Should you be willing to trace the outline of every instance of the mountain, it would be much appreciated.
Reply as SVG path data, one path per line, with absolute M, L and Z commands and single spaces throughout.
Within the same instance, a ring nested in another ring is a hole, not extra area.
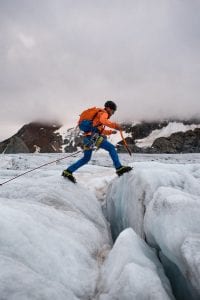
M 52 124 L 37 122 L 33 122 L 23 126 L 16 134 L 11 137 L 0 143 L 0 153 L 32 153 L 36 152 L 45 153 L 53 153 L 62 152 L 62 143 L 63 145 L 62 137 L 56 131 L 62 126 L 59 124 Z
M 133 153 L 200 153 L 200 120 L 177 120 L 163 120 L 165 121 L 155 122 L 127 123 L 122 124 L 126 141 Z M 0 153 L 31 153 L 38 152 L 45 153 L 74 152 L 81 148 L 83 135 L 78 128 L 67 128 L 59 124 L 50 124 L 33 122 L 23 126 L 15 135 L 0 143 Z M 121 137 L 118 133 L 117 135 L 112 135 L 109 139 L 112 143 L 116 145 L 118 152 L 126 152 Z
M 140 153 L 200 153 L 200 120 L 176 121 L 171 121 L 155 122 L 144 122 L 135 125 L 125 124 L 125 130 L 129 135 L 126 140 L 130 148 L 133 152 Z M 117 146 L 119 152 L 125 152 L 121 141 Z

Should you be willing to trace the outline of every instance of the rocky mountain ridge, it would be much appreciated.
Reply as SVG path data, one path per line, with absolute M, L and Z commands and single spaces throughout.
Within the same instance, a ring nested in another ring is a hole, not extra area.
M 122 124 L 128 145 L 134 153 L 200 153 L 200 120 L 188 120 L 186 121 L 166 120 L 159 122 L 142 122 L 137 124 L 125 123 Z M 0 143 L 0 153 L 36 153 L 34 152 L 47 153 L 73 152 L 78 150 L 82 144 L 82 133 L 76 128 L 69 128 L 64 131 L 61 129 L 63 128 L 61 124 L 48 124 L 40 122 L 33 122 L 23 126 L 16 134 Z M 120 139 L 115 142 L 118 152 L 125 152 L 122 141 Z
M 0 153 L 6 153 L 4 154 L 15 153 L 32 153 L 36 152 L 45 153 L 53 153 L 62 152 L 62 143 L 63 145 L 62 137 L 59 133 L 55 132 L 62 126 L 58 124 L 50 124 L 37 122 L 33 122 L 23 126 L 16 134 L 0 143 Z
M 145 122 L 131 126 L 127 124 L 125 126 L 125 131 L 131 135 L 125 139 L 126 140 L 131 150 L 135 153 L 169 153 L 173 154 L 182 153 L 200 153 L 200 120 L 175 121 L 171 121 L 153 122 L 149 123 Z M 138 147 L 138 141 L 147 140 L 153 133 L 158 132 L 157 136 L 152 142 L 151 146 Z M 122 142 L 119 142 L 117 146 L 119 152 L 124 152 Z M 167 132 L 168 134 L 165 136 L 159 136 L 159 130 L 161 135 Z M 173 124 L 175 126 L 169 126 Z M 169 130 L 164 130 L 170 128 Z

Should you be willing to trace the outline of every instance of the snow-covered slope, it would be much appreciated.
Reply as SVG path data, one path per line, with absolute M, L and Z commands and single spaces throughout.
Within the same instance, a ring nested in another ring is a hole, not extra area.
M 58 130 L 57 131 L 62 137 L 64 143 L 62 147 L 62 151 L 65 152 L 65 148 L 68 147 L 66 148 L 73 147 L 70 149 L 76 149 L 77 145 L 78 146 L 81 141 L 80 137 L 84 136 L 83 135 L 83 132 L 80 131 L 78 127 L 72 128 L 67 128 L 65 125 Z M 112 144 L 117 145 L 121 140 L 121 136 L 119 132 L 115 133 L 117 134 L 113 134 L 109 136 L 108 135 L 108 139 Z M 124 132 L 124 136 L 125 138 L 131 136 L 131 134 L 129 133 Z
M 200 153 L 200 145 L 199 141 L 200 137 L 200 121 L 188 120 L 188 126 L 181 122 L 171 122 L 167 121 L 159 122 L 147 122 L 122 124 L 124 131 L 124 136 L 133 152 L 142 153 Z M 75 152 L 82 147 L 82 142 L 83 132 L 80 131 L 78 127 L 68 128 L 66 125 L 62 126 L 59 124 L 49 124 L 33 122 L 32 123 L 26 124 L 14 135 L 4 141 L 0 142 L 0 153 L 8 154 L 21 153 L 56 153 L 65 152 L 70 153 Z M 122 140 L 119 132 L 108 137 L 110 142 L 117 146 L 119 152 L 127 152 L 121 144 Z
M 188 121 L 188 126 L 182 122 L 174 121 L 166 121 L 164 122 L 147 122 L 128 124 L 124 124 L 124 136 L 129 144 L 131 149 L 135 152 L 140 153 L 140 152 L 153 153 L 198 153 L 200 148 L 198 140 L 199 140 L 199 131 L 196 130 L 200 128 L 200 122 L 195 121 L 192 124 L 192 121 Z M 82 133 L 78 128 L 70 128 L 62 127 L 57 131 L 62 137 L 64 142 L 63 147 L 63 151 L 70 152 L 78 150 L 82 143 L 82 139 L 81 137 Z M 108 137 L 108 140 L 116 146 L 122 139 L 119 132 L 116 134 L 114 134 Z M 172 137 L 174 139 L 170 140 L 160 142 L 159 139 L 161 137 L 165 139 Z M 121 152 L 126 150 L 118 145 L 118 150 Z M 160 128 L 154 130 L 152 128 Z M 176 133 L 176 137 L 172 135 Z M 183 137 L 182 133 L 186 133 Z M 157 144 L 155 145 L 155 141 Z M 143 137 L 145 138 L 138 138 Z
M 168 137 L 172 134 L 176 132 L 185 132 L 189 130 L 193 130 L 196 128 L 200 128 L 200 125 L 194 124 L 189 125 L 185 125 L 181 122 L 169 122 L 167 126 L 160 129 L 153 130 L 150 135 L 145 138 L 136 140 L 136 144 L 137 146 L 142 148 L 151 147 L 153 143 L 157 138 L 162 137 Z

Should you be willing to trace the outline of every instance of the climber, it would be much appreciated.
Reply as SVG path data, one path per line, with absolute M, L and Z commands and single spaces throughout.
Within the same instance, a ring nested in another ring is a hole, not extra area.
M 114 114 L 117 109 L 117 105 L 113 101 L 109 100 L 104 104 L 104 108 L 93 107 L 86 110 L 81 114 L 78 123 L 80 130 L 84 131 L 83 148 L 83 157 L 76 162 L 71 165 L 61 173 L 65 177 L 76 184 L 76 180 L 73 174 L 74 172 L 81 167 L 89 162 L 91 158 L 93 150 L 100 148 L 108 151 L 110 156 L 112 160 L 118 176 L 120 176 L 126 172 L 132 171 L 132 167 L 128 166 L 123 166 L 120 161 L 116 150 L 113 144 L 110 143 L 107 139 L 106 135 L 116 134 L 118 130 L 122 130 L 121 126 L 117 123 L 112 122 L 108 119 Z M 112 128 L 110 131 L 104 128 L 106 127 Z

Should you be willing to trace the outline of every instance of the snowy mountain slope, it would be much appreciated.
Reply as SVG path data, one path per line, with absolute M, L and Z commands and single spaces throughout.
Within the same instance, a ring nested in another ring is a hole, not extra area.
M 166 121 L 164 122 L 147 122 L 128 124 L 123 124 L 124 132 L 124 136 L 127 140 L 127 142 L 134 153 L 200 153 L 199 134 L 200 122 L 195 121 L 194 123 L 191 121 L 186 122 L 186 123 L 178 121 Z M 81 145 L 82 141 L 82 132 L 80 132 L 78 128 L 73 128 L 67 129 L 66 127 L 62 127 L 57 131 L 62 137 L 64 142 L 63 147 L 63 151 L 70 152 L 77 151 Z M 115 134 L 117 135 L 112 135 L 108 138 L 110 142 L 116 145 L 119 152 L 124 152 L 126 151 L 121 143 L 121 137 L 119 133 Z M 159 139 L 162 138 L 162 141 Z
M 145 122 L 137 123 L 132 122 L 128 124 L 122 123 L 122 126 L 124 130 L 124 137 L 126 138 L 127 142 L 134 153 L 200 153 L 200 121 L 195 120 L 182 121 L 184 122 L 176 121 Z M 14 135 L 4 141 L 0 142 L 0 153 L 10 154 L 15 153 L 55 153 L 66 152 L 68 153 L 75 152 L 82 147 L 83 132 L 80 131 L 78 127 L 69 128 L 66 126 L 57 125 L 53 123 L 51 124 L 32 122 L 33 123 L 26 124 Z M 115 145 L 116 145 L 119 152 L 126 152 L 123 146 L 122 140 L 119 132 L 108 137 L 109 141 Z
M 70 129 L 65 126 L 62 126 L 59 130 L 55 131 L 58 133 L 62 136 L 63 142 L 62 151 L 65 152 L 72 152 L 78 150 L 81 145 L 83 133 L 77 128 L 79 127 L 71 128 Z M 109 141 L 115 145 L 121 141 L 121 137 L 120 132 L 117 132 L 117 134 L 113 134 L 107 137 Z M 129 133 L 124 132 L 124 137 L 126 138 L 131 136 L 131 134 Z
M 193 130 L 196 128 L 200 128 L 200 125 L 196 124 L 194 124 L 186 125 L 181 122 L 169 122 L 167 126 L 160 129 L 153 130 L 148 136 L 142 139 L 138 139 L 136 140 L 136 144 L 137 146 L 142 148 L 151 147 L 153 143 L 157 138 L 162 137 L 168 137 L 172 134 L 176 132 L 185 132 L 189 130 Z

